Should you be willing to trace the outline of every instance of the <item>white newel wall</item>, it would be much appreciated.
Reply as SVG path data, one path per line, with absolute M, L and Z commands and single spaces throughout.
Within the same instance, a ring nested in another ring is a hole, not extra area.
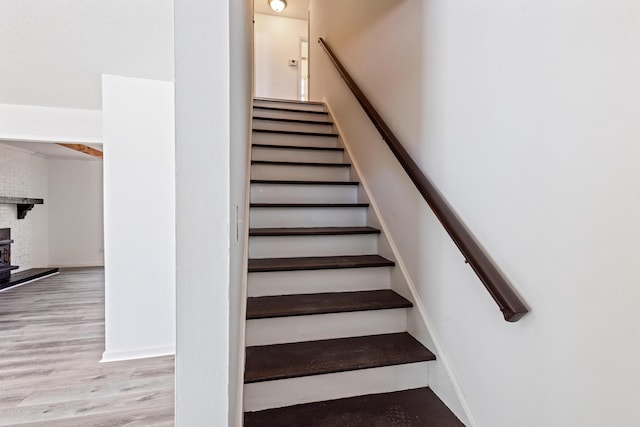
M 104 179 L 105 272 L 106 324 L 106 349 L 102 360 L 107 361 L 169 354 L 175 351 L 175 202 L 174 104 L 173 84 L 168 82 L 103 75 Z
M 326 97 L 363 173 L 426 310 L 434 337 L 439 343 L 437 367 L 446 359 L 461 393 L 447 387 L 441 368 L 434 368 L 429 385 L 460 414 L 455 397 L 468 404 L 469 425 L 493 427 L 586 426 L 638 426 L 637 380 L 640 376 L 640 323 L 636 320 L 640 297 L 640 221 L 640 167 L 640 120 L 640 58 L 638 51 L 640 8 L 632 1 L 588 2 L 580 1 L 476 0 L 311 0 L 311 95 L 316 101 Z M 388 150 L 316 42 L 318 36 L 325 38 L 417 163 L 435 183 L 531 307 L 531 312 L 516 324 L 505 323 L 496 306 Z
M 245 243 L 242 233 L 236 241 L 235 224 L 237 218 L 243 221 L 239 226 L 246 227 L 244 218 L 247 142 L 249 131 L 250 74 L 249 57 L 252 1 L 214 2 L 207 0 L 176 0 L 175 6 L 176 135 L 177 263 L 177 316 L 178 338 L 176 360 L 176 426 L 235 426 L 241 423 L 242 344 L 243 300 L 243 250 Z
M 47 186 L 47 159 L 24 150 L 0 144 L 0 172 L 2 176 L 0 180 L 0 195 L 5 196 L 43 198 L 45 205 L 36 205 L 27 215 L 25 219 L 17 220 L 17 206 L 0 204 L 0 228 L 12 228 L 12 238 L 15 242 L 12 246 L 12 264 L 20 266 L 18 271 L 36 267 L 45 267 L 49 265 L 48 254 L 48 220 L 49 198 Z
M 298 67 L 288 65 L 289 58 L 299 61 L 300 53 L 300 37 L 307 37 L 308 25 L 306 20 L 259 14 L 255 14 L 254 37 L 255 77 L 255 96 L 260 97 L 290 99 L 297 99 L 298 93 Z
M 246 322 L 246 296 L 248 232 L 248 190 L 251 128 L 252 82 L 252 33 L 252 20 L 253 0 L 243 0 L 230 2 L 230 94 L 230 150 L 229 157 L 230 189 L 230 218 L 237 223 L 237 227 L 229 227 L 230 254 L 229 275 L 229 426 L 240 425 L 243 415 L 244 355 L 244 329 Z

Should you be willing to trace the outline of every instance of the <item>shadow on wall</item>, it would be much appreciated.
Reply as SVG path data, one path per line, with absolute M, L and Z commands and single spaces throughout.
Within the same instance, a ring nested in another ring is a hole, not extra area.
M 324 37 L 369 99 L 413 158 L 428 176 L 441 171 L 438 149 L 425 135 L 429 134 L 430 126 L 425 84 L 428 78 L 424 29 L 425 2 L 421 1 L 363 0 L 346 1 L 318 0 L 311 3 L 311 34 L 312 100 L 327 100 L 352 154 L 373 194 L 387 227 L 421 299 L 429 301 L 428 315 L 449 317 L 457 305 L 447 290 L 452 260 L 464 266 L 463 259 L 417 190 L 341 79 L 317 42 L 318 37 Z M 445 403 L 462 419 L 467 419 L 443 364 L 439 363 L 430 368 L 431 386 Z M 418 310 L 411 310 L 409 331 L 432 349 L 432 336 L 426 331 Z M 403 282 L 399 268 L 395 269 L 393 282 L 399 284 Z M 477 280 L 470 269 L 462 267 L 471 280 Z M 406 290 L 394 287 L 399 293 L 407 294 Z M 382 255 L 394 256 L 381 248 Z M 485 292 L 480 284 L 477 291 Z M 441 351 L 438 358 L 445 359 Z
M 341 81 L 337 87 L 321 75 L 328 72 L 332 76 L 337 75 L 316 42 L 319 36 L 325 37 L 352 76 L 416 162 L 423 165 L 423 171 L 429 176 L 438 175 L 439 163 L 430 160 L 428 170 L 420 159 L 438 159 L 436 149 L 424 135 L 428 133 L 429 124 L 426 120 L 428 106 L 424 100 L 427 69 L 423 30 L 424 1 L 358 0 L 343 2 L 322 0 L 321 4 L 312 1 L 311 33 L 312 37 L 312 98 L 318 100 L 325 96 L 342 125 L 357 160 L 390 228 L 394 241 L 408 243 L 402 254 L 406 264 L 414 268 L 413 277 L 421 277 L 428 272 L 431 277 L 436 276 L 442 264 L 438 259 L 442 253 L 442 249 L 435 239 L 425 240 L 416 237 L 430 234 L 440 226 L 429 219 L 432 215 L 413 185 L 350 94 L 345 95 L 346 88 Z M 430 260 L 427 268 L 426 257 Z

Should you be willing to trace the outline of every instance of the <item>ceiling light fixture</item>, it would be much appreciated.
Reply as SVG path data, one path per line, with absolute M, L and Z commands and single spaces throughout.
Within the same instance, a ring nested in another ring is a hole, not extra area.
M 270 7 L 276 12 L 281 12 L 285 9 L 287 4 L 285 0 L 268 0 Z

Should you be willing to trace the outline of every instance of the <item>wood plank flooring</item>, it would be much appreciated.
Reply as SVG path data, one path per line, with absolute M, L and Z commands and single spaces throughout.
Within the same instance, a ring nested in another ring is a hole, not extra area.
M 0 292 L 0 426 L 78 427 L 107 426 L 174 426 L 174 357 L 163 357 L 99 364 L 104 348 L 104 271 L 100 268 L 83 269 L 62 269 L 60 274 L 18 287 Z

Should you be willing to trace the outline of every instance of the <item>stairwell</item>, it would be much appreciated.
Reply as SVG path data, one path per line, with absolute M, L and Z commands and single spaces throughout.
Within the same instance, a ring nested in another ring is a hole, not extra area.
M 391 271 L 394 261 L 378 255 L 378 241 L 382 238 L 380 230 L 370 226 L 372 212 L 325 106 L 320 103 L 255 99 L 254 104 L 250 215 L 244 411 L 246 427 L 311 426 L 459 426 L 463 425 L 428 387 L 429 364 L 437 357 L 407 332 L 407 310 L 411 310 L 412 303 L 391 289 Z

